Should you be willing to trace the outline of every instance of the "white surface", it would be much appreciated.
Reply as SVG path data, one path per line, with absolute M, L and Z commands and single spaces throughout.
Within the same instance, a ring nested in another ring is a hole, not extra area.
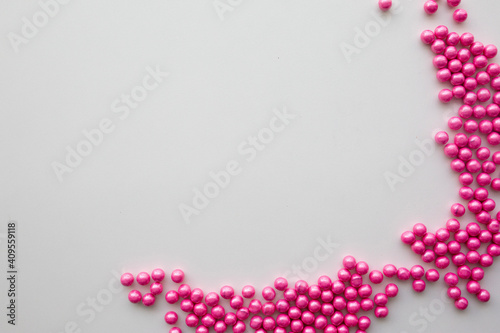
M 399 242 L 399 234 L 420 220 L 435 230 L 449 218 L 449 205 L 457 199 L 458 183 L 445 158 L 437 149 L 393 193 L 384 179 L 384 172 L 397 172 L 400 156 L 407 158 L 418 148 L 414 141 L 429 139 L 436 128 L 445 128 L 447 112 L 458 106 L 443 107 L 435 97 L 442 86 L 435 80 L 431 51 L 419 41 L 420 31 L 444 23 L 461 33 L 469 30 L 485 43 L 500 43 L 497 0 L 463 1 L 470 20 L 458 27 L 452 24 L 451 11 L 442 0 L 436 17 L 428 18 L 422 10 L 423 1 L 402 0 L 399 13 L 348 63 L 339 48 L 342 42 L 353 44 L 356 27 L 364 29 L 379 12 L 375 1 L 243 1 L 220 19 L 211 1 L 71 1 L 15 53 L 7 37 L 8 32 L 20 33 L 23 15 L 29 18 L 40 9 L 37 1 L 0 1 L 0 45 L 2 52 L 0 87 L 0 139 L 1 163 L 0 232 L 4 232 L 9 218 L 19 222 L 19 271 L 18 326 L 8 326 L 2 310 L 1 332 L 63 332 L 75 322 L 81 332 L 167 332 L 163 317 L 168 307 L 163 300 L 150 309 L 128 303 L 126 290 L 114 294 L 110 303 L 91 311 L 87 299 L 104 295 L 116 272 L 184 268 L 189 284 L 214 291 L 228 283 L 238 289 L 250 282 L 260 289 L 288 271 L 313 257 L 319 238 L 330 238 L 339 246 L 309 274 L 309 282 L 324 274 L 335 275 L 343 256 L 349 253 L 379 269 L 386 263 L 409 266 L 421 261 Z M 443 304 L 438 297 L 445 288 L 441 282 L 417 296 L 407 283 L 389 306 L 389 318 L 374 321 L 368 332 L 495 332 L 499 324 L 500 291 L 497 287 L 500 266 L 489 267 L 483 285 L 493 293 L 488 305 L 471 300 L 469 310 L 460 314 L 448 303 L 442 313 L 417 323 L 409 321 L 422 309 Z M 209 171 L 220 171 L 230 160 L 236 160 L 243 171 L 187 225 L 179 212 L 179 204 L 191 202 L 194 188 L 200 188 L 210 181 Z M 84 137 L 81 131 L 95 127 L 106 117 L 116 126 L 73 172 L 59 182 L 50 163 L 64 161 L 67 146 L 75 147 Z M 147 66 L 171 73 L 124 121 L 110 109 L 113 101 L 143 82 Z M 274 110 L 285 108 L 297 117 L 249 163 L 236 147 L 268 125 Z M 0 303 L 5 304 L 6 280 L 0 280 Z M 2 241 L 0 268 L 5 271 L 5 245 Z

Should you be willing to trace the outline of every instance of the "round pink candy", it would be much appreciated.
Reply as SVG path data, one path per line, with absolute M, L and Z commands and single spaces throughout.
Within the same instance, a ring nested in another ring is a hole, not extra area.
M 176 269 L 172 271 L 171 276 L 171 280 L 176 283 L 180 283 L 183 281 L 184 277 L 185 276 L 183 271 L 180 269 Z
M 142 298 L 142 294 L 137 290 L 131 290 L 128 295 L 128 298 L 131 303 L 138 303 Z
M 439 272 L 435 269 L 429 269 L 425 274 L 426 279 L 430 282 L 435 282 L 439 280 L 440 276 Z
M 392 5 L 392 0 L 379 0 L 378 3 L 379 7 L 382 11 L 386 11 L 390 9 Z
M 147 293 L 143 295 L 142 299 L 142 303 L 146 306 L 151 306 L 155 303 L 155 299 L 154 295 L 150 293 Z
M 383 273 L 377 270 L 372 270 L 374 271 L 370 272 L 369 277 L 370 281 L 375 284 L 380 284 L 383 280 Z
M 435 1 L 429 0 L 424 3 L 424 11 L 428 14 L 430 15 L 435 13 L 438 9 L 438 5 Z
M 134 276 L 130 273 L 123 273 L 120 279 L 121 284 L 124 286 L 131 286 L 134 281 Z
M 433 31 L 429 30 L 424 30 L 421 34 L 421 39 L 424 43 L 429 45 L 433 43 L 434 42 L 436 38 Z
M 467 11 L 466 11 L 463 9 L 456 9 L 453 14 L 453 18 L 457 23 L 461 23 L 465 21 L 466 20 L 468 16 Z
M 139 285 L 145 285 L 149 284 L 151 279 L 149 274 L 145 272 L 141 272 L 137 275 L 136 279 Z

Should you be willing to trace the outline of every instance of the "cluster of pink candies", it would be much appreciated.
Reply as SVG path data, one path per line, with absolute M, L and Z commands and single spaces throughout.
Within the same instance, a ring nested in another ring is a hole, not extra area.
M 333 280 L 328 276 L 320 276 L 314 285 L 302 280 L 297 281 L 294 286 L 289 286 L 288 281 L 282 277 L 276 279 L 273 286 L 268 286 L 262 289 L 261 297 L 255 297 L 256 292 L 254 287 L 249 285 L 243 287 L 240 294 L 236 294 L 233 287 L 223 286 L 219 293 L 213 292 L 205 293 L 201 288 L 192 288 L 187 284 L 183 283 L 184 273 L 180 270 L 173 270 L 171 280 L 180 285 L 176 288 L 166 291 L 164 298 L 170 304 L 178 303 L 182 312 L 186 313 L 184 321 L 187 326 L 195 329 L 197 333 L 207 333 L 211 328 L 218 333 L 224 332 L 231 327 L 234 333 L 244 332 L 248 327 L 258 333 L 272 332 L 279 333 L 295 332 L 314 333 L 319 330 L 328 333 L 346 333 L 355 328 L 357 333 L 365 333 L 372 321 L 367 315 L 361 315 L 360 312 L 372 312 L 378 318 L 385 318 L 389 312 L 387 306 L 390 298 L 397 296 L 399 290 L 396 281 L 413 279 L 413 289 L 417 292 L 422 292 L 426 285 L 424 278 L 432 283 L 440 278 L 437 270 L 431 269 L 426 272 L 422 266 L 416 265 L 411 268 L 397 268 L 391 264 L 384 266 L 383 270 L 370 270 L 368 264 L 362 261 L 357 262 L 353 256 L 346 256 L 343 260 L 343 267 L 337 271 L 337 278 Z M 136 278 L 138 285 L 147 286 L 152 278 L 154 282 L 149 286 L 150 292 L 143 295 L 137 290 L 130 291 L 128 298 L 133 304 L 141 301 L 146 307 L 155 304 L 155 298 L 162 294 L 165 274 L 162 269 L 154 269 L 151 276 L 145 272 L 139 273 Z M 179 321 L 179 314 L 174 311 L 168 311 L 164 318 L 167 324 L 174 325 Z M 124 286 L 131 286 L 134 281 L 134 275 L 125 272 L 120 280 Z M 181 333 L 180 327 L 171 327 L 170 333 Z M 384 278 L 393 278 L 397 280 L 383 285 Z
M 431 15 L 438 11 L 439 6 L 437 0 L 429 0 L 424 3 L 424 10 L 427 14 Z M 463 22 L 467 19 L 468 15 L 467 11 L 463 9 L 460 8 L 453 11 L 453 18 L 456 22 L 461 23 Z M 456 7 L 460 5 L 461 1 L 462 0 L 447 0 L 447 3 L 449 7 Z

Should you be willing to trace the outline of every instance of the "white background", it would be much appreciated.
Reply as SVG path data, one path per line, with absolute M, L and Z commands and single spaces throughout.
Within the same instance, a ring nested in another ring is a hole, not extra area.
M 422 9 L 423 1 L 402 0 L 397 13 L 384 16 L 391 21 L 349 63 L 340 50 L 341 42 L 354 44 L 355 28 L 365 29 L 379 12 L 376 1 L 244 1 L 219 17 L 211 1 L 71 1 L 16 52 L 7 38 L 10 31 L 20 35 L 24 17 L 30 18 L 41 9 L 37 1 L 0 1 L 0 143 L 1 162 L 0 233 L 5 234 L 9 219 L 18 221 L 18 326 L 6 325 L 6 279 L 0 281 L 1 327 L 2 332 L 63 332 L 68 322 L 75 322 L 81 332 L 167 332 L 163 316 L 168 308 L 162 297 L 152 309 L 127 302 L 128 289 L 113 294 L 111 301 L 95 312 L 87 304 L 89 298 L 102 297 L 116 280 L 112 273 L 150 271 L 155 267 L 185 269 L 187 282 L 209 292 L 229 283 L 239 291 L 244 284 L 253 283 L 258 291 L 292 268 L 313 257 L 319 238 L 330 238 L 339 246 L 309 274 L 312 283 L 322 274 L 335 275 L 344 255 L 351 254 L 380 270 L 387 263 L 409 267 L 421 260 L 399 241 L 400 233 L 421 220 L 433 231 L 450 219 L 449 206 L 458 199 L 458 180 L 438 148 L 391 192 L 383 173 L 397 171 L 400 161 L 418 150 L 415 140 L 431 139 L 435 130 L 445 128 L 447 117 L 459 104 L 444 106 L 437 101 L 437 92 L 445 86 L 436 81 L 430 49 L 419 41 L 420 31 L 445 23 L 460 33 L 470 31 L 484 44 L 500 42 L 499 2 L 493 0 L 463 1 L 470 19 L 462 25 L 452 24 L 452 10 L 441 0 L 439 13 L 429 19 Z M 497 287 L 500 266 L 492 266 L 481 284 L 492 292 L 491 302 L 482 305 L 471 297 L 468 311 L 460 312 L 441 300 L 442 280 L 421 294 L 412 293 L 410 283 L 401 283 L 400 296 L 390 301 L 388 318 L 373 321 L 369 332 L 495 332 L 500 323 L 500 291 Z M 201 188 L 210 181 L 209 172 L 222 170 L 231 159 L 240 162 L 242 172 L 187 225 L 178 210 L 181 203 L 191 204 L 194 188 Z M 60 183 L 50 164 L 65 161 L 66 146 L 75 147 L 84 137 L 81 131 L 96 128 L 104 117 L 112 120 L 116 128 Z M 273 109 L 285 108 L 297 117 L 250 163 L 238 151 L 237 146 L 269 124 Z M 124 121 L 111 111 L 112 102 L 141 83 L 149 65 L 171 73 Z M 422 309 L 444 304 L 444 310 L 415 325 L 409 320 Z M 5 239 L 1 239 L 1 270 L 6 271 Z

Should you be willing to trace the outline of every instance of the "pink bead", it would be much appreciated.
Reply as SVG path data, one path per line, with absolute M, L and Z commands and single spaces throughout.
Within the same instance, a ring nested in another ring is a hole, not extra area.
M 188 298 L 189 297 L 191 293 L 191 289 L 189 285 L 185 284 L 181 284 L 178 289 L 178 293 L 180 297 L 184 298 Z
M 275 322 L 273 317 L 266 317 L 262 323 L 262 328 L 267 331 L 273 331 L 276 326 L 276 322 Z
M 242 321 L 238 321 L 233 327 L 233 332 L 236 333 L 241 333 L 245 332 L 246 328 L 246 324 Z
M 345 289 L 345 285 L 342 281 L 338 280 L 337 280 L 333 282 L 332 287 L 332 292 L 333 290 L 334 294 L 338 294 L 336 295 L 343 293 Z
M 383 272 L 386 277 L 390 278 L 396 275 L 397 273 L 397 269 L 394 265 L 390 264 L 388 264 L 383 267 Z
M 377 293 L 374 297 L 374 303 L 378 306 L 385 306 L 388 302 L 388 297 L 386 294 L 382 293 Z
M 465 33 L 461 35 L 460 40 L 461 44 L 466 47 L 471 45 L 474 41 L 474 36 L 470 33 Z
M 466 254 L 466 258 L 469 263 L 474 264 L 479 262 L 480 258 L 480 256 L 478 252 L 476 251 L 470 251 Z
M 344 295 L 347 300 L 355 300 L 358 295 L 357 291 L 354 287 L 348 286 L 344 292 Z
M 358 319 L 356 315 L 350 313 L 345 315 L 344 320 L 345 325 L 349 327 L 353 327 L 357 325 L 358 323 Z
M 484 302 L 488 302 L 490 299 L 490 294 L 487 290 L 483 289 L 482 289 L 477 293 L 477 297 L 479 301 Z
M 412 284 L 413 289 L 417 292 L 419 292 L 419 293 L 424 291 L 426 287 L 426 284 L 424 280 L 414 280 Z
M 448 64 L 448 69 L 449 69 L 451 73 L 457 73 L 461 71 L 463 66 L 461 61 L 457 59 L 452 59 L 454 60 L 450 60 Z M 457 84 L 461 84 L 463 81 L 463 80 L 459 83 Z M 437 42 L 436 40 L 435 44 Z
M 209 331 L 207 327 L 201 325 L 196 328 L 196 333 L 208 333 Z
M 390 9 L 392 5 L 392 0 L 379 0 L 378 3 L 379 7 L 382 11 L 386 11 Z
M 422 260 L 427 263 L 433 262 L 435 260 L 436 256 L 435 252 L 433 250 L 427 249 L 422 255 Z
M 307 282 L 302 280 L 300 280 L 295 283 L 295 289 L 296 289 L 298 294 L 302 295 L 306 293 L 309 287 Z
M 460 217 L 464 215 L 465 213 L 465 207 L 462 205 L 458 203 L 456 203 L 451 206 L 451 214 L 452 212 L 453 216 Z
M 291 321 L 289 317 L 288 316 L 284 314 L 281 314 L 277 316 L 276 320 L 276 324 L 280 327 L 286 328 L 286 327 L 290 325 Z M 325 327 L 327 323 L 327 321 L 324 326 L 322 327 Z
M 345 282 L 349 280 L 350 280 L 351 275 L 349 271 L 345 269 L 340 269 L 338 272 L 338 277 L 341 281 Z
M 460 243 L 464 243 L 468 240 L 469 236 L 467 232 L 464 230 L 460 230 L 456 232 L 454 236 L 455 240 Z
M 332 315 L 330 319 L 333 325 L 338 326 L 344 321 L 344 316 L 342 312 L 338 311 Z
M 491 255 L 487 254 L 482 254 L 479 262 L 482 267 L 490 267 L 493 263 L 493 257 Z
M 374 313 L 377 318 L 383 318 L 387 316 L 388 314 L 388 308 L 386 307 L 376 307 Z
M 330 316 L 334 314 L 335 309 L 331 303 L 323 303 L 322 306 L 321 312 L 326 316 Z
M 138 303 L 142 298 L 142 294 L 137 290 L 131 290 L 128 295 L 128 298 L 131 303 Z
M 468 148 L 463 148 L 459 150 L 458 157 L 461 160 L 465 162 L 471 159 L 472 155 L 472 151 Z M 459 172 L 463 171 L 461 170 L 457 172 Z M 475 125 L 477 126 L 477 124 Z M 475 128 L 477 129 L 477 127 Z
M 464 130 L 469 133 L 473 133 L 477 131 L 479 126 L 478 127 L 478 123 L 474 120 L 468 119 L 470 120 L 465 121 L 464 126 Z M 459 152 L 459 157 L 460 155 L 460 150 Z M 467 148 L 462 148 L 465 149 Z M 463 159 L 462 157 L 461 159 Z M 469 151 L 470 153 L 470 150 Z
M 198 303 L 202 302 L 204 296 L 204 292 L 199 288 L 194 288 L 191 293 L 190 298 L 193 303 Z
M 456 254 L 460 253 L 461 249 L 461 244 L 456 241 L 450 241 L 448 244 L 448 250 L 450 253 L 451 254 Z
M 142 285 L 146 285 L 150 283 L 150 275 L 148 273 L 144 272 L 140 272 L 137 276 L 136 279 L 138 283 L 138 284 Z
M 458 52 L 455 46 L 449 46 L 445 48 L 444 55 L 446 61 L 447 63 L 447 60 L 455 59 L 457 56 Z M 444 62 L 441 57 L 440 59 L 439 57 L 440 62 L 440 66 Z M 447 65 L 444 66 L 440 68 L 443 68 Z
M 359 261 L 356 265 L 356 272 L 361 275 L 363 275 L 367 274 L 369 270 L 369 266 L 366 262 L 362 261 Z
M 464 265 L 466 262 L 466 258 L 465 254 L 461 253 L 457 254 L 452 256 L 452 262 L 455 264 L 453 265 L 459 266 Z
M 285 278 L 281 277 L 279 277 L 275 279 L 274 284 L 275 288 L 280 291 L 284 291 L 288 286 L 288 282 Z
M 308 294 L 311 299 L 319 299 L 321 295 L 321 291 L 322 292 L 319 286 L 317 285 L 312 285 L 309 287 Z
M 493 96 L 493 103 L 497 104 L 495 105 L 500 105 L 500 92 L 496 92 Z
M 482 102 L 486 102 L 487 101 L 491 98 L 491 94 L 489 90 L 485 88 L 480 88 L 477 93 L 477 97 L 478 101 Z
M 490 231 L 486 230 L 482 230 L 479 235 L 478 238 L 479 239 L 481 243 L 490 243 L 492 239 L 492 235 Z M 491 200 L 490 198 L 489 200 Z
M 476 79 L 478 84 L 480 85 L 484 85 L 488 84 L 491 80 L 491 79 L 488 73 L 484 71 L 480 71 L 480 72 L 476 74 Z
M 177 322 L 178 318 L 178 317 L 177 313 L 173 311 L 170 311 L 165 314 L 164 319 L 167 324 L 173 325 Z
M 446 47 L 446 43 L 443 40 L 437 39 L 432 43 L 431 48 L 431 50 L 436 54 L 442 54 L 444 51 Z
M 417 254 L 422 254 L 425 252 L 426 248 L 425 244 L 422 241 L 418 240 L 414 242 L 411 247 L 413 252 Z
M 351 275 L 350 283 L 351 285 L 352 286 L 356 288 L 360 287 L 363 283 L 363 279 L 361 275 L 355 273 Z
M 314 314 L 309 311 L 303 311 L 301 317 L 301 319 L 305 325 L 311 325 L 314 321 L 315 318 Z
M 296 306 L 301 309 L 302 309 L 306 308 L 309 302 L 309 300 L 307 296 L 303 295 L 299 295 L 297 298 L 296 302 Z
M 489 232 L 493 234 L 495 234 L 499 232 L 500 230 L 500 225 L 499 221 L 496 220 L 492 220 L 488 225 L 487 227 Z
M 479 281 L 483 279 L 484 277 L 484 271 L 483 269 L 479 267 L 476 267 L 472 269 L 471 274 L 471 279 L 475 281 Z
M 426 279 L 430 282 L 435 282 L 439 280 L 440 276 L 439 272 L 435 269 L 429 269 L 425 274 Z M 387 289 L 386 292 L 387 294 Z
M 256 313 L 260 312 L 262 308 L 262 304 L 261 304 L 260 300 L 256 299 L 252 299 L 254 300 L 250 301 L 248 308 L 250 312 L 255 314 Z
M 446 146 L 444 148 L 444 152 L 446 156 L 452 158 L 457 156 L 458 154 L 458 149 L 457 145 L 453 144 L 446 144 Z
M 392 283 L 389 283 L 385 288 L 385 292 L 387 296 L 388 297 L 392 298 L 397 296 L 399 290 L 396 284 Z
M 214 326 L 214 328 L 215 332 L 220 333 L 225 332 L 227 328 L 227 325 L 222 321 L 217 321 Z
M 335 325 L 330 324 L 328 325 L 324 328 L 324 333 L 336 333 L 338 332 L 337 327 L 333 326 Z
M 480 160 L 485 160 L 489 158 L 490 156 L 490 150 L 488 148 L 484 147 L 483 147 L 479 149 L 478 150 L 476 153 L 477 158 Z
M 289 288 L 284 291 L 284 296 L 285 300 L 290 302 L 291 301 L 295 301 L 298 295 L 297 291 L 296 290 L 292 288 Z
M 496 191 L 500 191 L 500 179 L 498 178 L 496 178 L 492 180 L 492 185 L 491 183 L 492 188 Z
M 436 254 L 436 255 L 440 256 L 445 255 L 448 253 L 448 247 L 446 243 L 442 242 L 438 242 L 434 247 L 434 249 L 433 249 Z
M 328 321 L 326 317 L 321 315 L 320 315 L 315 319 L 314 326 L 315 328 L 320 330 L 325 328 L 328 324 Z M 287 324 L 285 327 L 288 326 Z
M 220 289 L 220 296 L 225 299 L 229 299 L 233 297 L 234 295 L 234 289 L 230 286 L 226 286 L 228 285 L 224 286 Z
M 476 281 L 472 281 L 472 280 L 468 282 L 466 287 L 468 292 L 472 294 L 477 294 L 481 289 L 480 284 Z
M 371 322 L 370 318 L 366 316 L 362 316 L 358 318 L 358 325 L 359 329 L 366 331 L 370 326 Z
M 473 63 L 475 67 L 480 69 L 481 68 L 485 68 L 488 64 L 488 60 L 484 55 L 481 55 L 474 57 Z
M 469 91 L 469 93 L 468 91 L 463 99 L 464 104 L 471 105 L 475 104 L 477 100 L 477 96 L 475 92 Z
M 326 290 L 331 289 L 332 283 L 331 279 L 327 276 L 325 275 L 318 278 L 318 286 L 319 286 L 321 290 Z
M 473 213 L 479 213 L 482 209 L 482 203 L 477 200 L 471 200 L 468 204 L 468 209 Z
M 465 48 L 463 49 L 458 50 L 457 55 L 457 59 L 461 61 L 461 62 L 465 64 L 466 62 L 470 60 L 471 56 L 472 56 L 469 50 Z M 459 38 L 460 40 L 460 37 Z
M 459 130 L 462 126 L 462 120 L 458 117 L 451 117 L 448 122 L 448 125 L 451 130 Z M 451 92 L 450 90 L 446 89 L 443 90 L 447 90 Z M 464 99 L 466 98 L 465 96 Z M 451 101 L 451 98 L 450 99 Z
M 466 94 L 466 90 L 463 86 L 459 85 L 460 86 L 454 86 L 452 89 L 453 96 L 458 99 L 462 99 Z
M 490 184 L 491 182 L 491 176 L 488 174 L 484 173 L 480 173 L 476 178 L 476 180 L 480 186 L 486 186 Z
M 273 315 L 276 309 L 275 304 L 272 302 L 267 302 L 262 305 L 262 312 L 265 316 L 269 316 Z M 310 303 L 309 304 L 310 306 Z
M 445 39 L 448 35 L 448 33 L 449 31 L 447 27 L 443 25 L 440 25 L 436 27 L 434 31 L 434 35 L 439 39 Z
M 258 330 L 256 329 L 260 329 L 262 325 L 263 319 L 261 316 L 256 315 L 251 318 L 249 326 L 253 329 Z
M 461 189 L 460 187 L 459 193 L 460 197 L 465 200 L 470 200 L 473 196 L 473 190 L 469 187 L 462 187 Z M 474 161 L 470 161 L 467 165 L 467 169 L 472 172 L 470 166 L 471 162 L 473 162 Z M 477 172 L 476 170 L 475 172 Z
M 372 292 L 372 287 L 366 283 L 358 288 L 358 295 L 362 298 L 366 298 L 370 296 L 371 296 Z
M 448 296 L 452 299 L 457 300 L 461 297 L 461 290 L 457 287 L 449 287 L 447 291 Z
M 366 298 L 367 299 L 362 299 L 360 303 L 361 303 L 361 308 L 365 311 L 369 311 L 373 309 L 374 307 L 374 303 L 372 299 Z
M 460 278 L 465 279 L 466 279 L 470 278 L 471 274 L 471 270 L 468 266 L 462 265 L 464 266 L 460 266 L 457 270 L 457 274 Z
M 154 295 L 150 293 L 147 293 L 143 295 L 142 299 L 142 303 L 146 306 L 151 306 L 155 303 L 155 299 Z
M 123 273 L 120 279 L 121 284 L 124 286 L 131 286 L 134 281 L 134 276 L 130 273 Z
M 276 302 L 276 310 L 281 313 L 289 312 L 288 311 L 290 307 L 290 306 L 289 302 L 283 299 L 281 299 Z M 332 294 L 333 295 L 333 292 L 330 291 Z M 333 296 L 332 297 L 333 300 Z
M 467 298 L 461 297 L 455 301 L 455 307 L 460 310 L 465 310 L 467 308 L 468 304 Z
M 343 258 L 343 265 L 345 269 L 350 270 L 354 269 L 356 266 L 356 259 L 352 256 L 348 255 Z
M 451 232 L 455 232 L 459 230 L 460 228 L 460 224 L 458 220 L 454 219 L 449 219 L 446 224 L 446 228 Z
M 426 246 L 434 246 L 437 241 L 435 234 L 428 232 L 423 236 L 422 241 Z
M 230 312 L 226 314 L 224 318 L 224 323 L 229 326 L 233 326 L 238 320 L 238 318 L 235 313 Z
M 450 32 L 446 38 L 446 43 L 451 46 L 456 46 L 460 41 L 460 35 L 459 35 L 455 32 Z
M 165 295 L 165 301 L 166 299 L 167 303 L 172 304 L 176 303 L 179 299 L 179 295 L 177 291 L 173 290 L 169 290 Z
M 424 43 L 429 45 L 433 43 L 434 42 L 436 38 L 433 31 L 429 30 L 424 30 L 421 34 L 421 39 Z
M 435 138 L 435 140 L 438 144 L 442 144 L 443 145 L 447 143 L 449 139 L 449 137 L 447 133 L 443 131 L 439 131 L 441 132 L 436 133 Z
M 152 283 L 150 287 L 150 291 L 153 295 L 157 295 L 162 293 L 163 291 L 163 287 L 161 283 L 155 282 L 153 283 Z
M 217 293 L 213 292 L 209 292 L 205 297 L 205 303 L 209 306 L 214 306 L 218 304 L 219 300 L 219 296 Z
M 193 310 L 194 306 L 193 302 L 192 301 L 188 299 L 185 299 L 181 301 L 180 305 L 180 309 L 185 312 L 191 312 Z
M 412 277 L 412 278 L 416 279 L 420 279 L 424 276 L 425 272 L 424 268 L 420 265 L 415 265 L 410 269 L 410 273 Z
M 175 269 L 171 274 L 171 280 L 176 283 L 180 283 L 183 281 L 185 274 L 184 276 L 184 272 L 180 269 Z
M 151 277 L 155 282 L 159 282 L 163 281 L 164 277 L 165 277 L 165 273 L 162 269 L 158 268 L 152 271 Z
M 182 333 L 182 330 L 178 327 L 172 327 L 169 331 L 169 333 Z
M 484 188 L 479 188 L 474 191 L 474 195 L 475 199 L 480 200 L 478 201 L 483 201 L 487 199 L 489 195 L 489 191 Z
M 402 267 L 398 269 L 397 274 L 398 279 L 403 280 L 407 280 L 411 277 L 410 272 L 408 269 Z
M 211 311 L 211 315 L 214 319 L 218 320 L 223 318 L 225 315 L 225 311 L 224 307 L 220 305 L 217 305 L 213 307 Z
M 500 65 L 496 63 L 493 63 L 487 66 L 486 72 L 490 75 L 491 78 L 495 77 L 500 74 Z
M 453 18 L 457 23 L 461 23 L 465 21 L 466 20 L 468 16 L 467 11 L 466 11 L 463 9 L 456 9 L 453 14 Z
M 383 273 L 377 270 L 372 270 L 374 271 L 370 272 L 369 277 L 370 281 L 375 284 L 380 284 L 383 280 Z
M 473 251 L 474 251 L 480 248 L 481 243 L 478 239 L 474 237 L 470 237 L 467 242 L 467 248 Z
M 194 327 L 198 326 L 199 322 L 199 317 L 196 315 L 192 313 L 187 315 L 185 321 L 187 326 L 190 327 Z
M 498 77 L 495 78 L 494 77 L 492 81 L 491 79 L 491 87 L 495 90 L 497 91 L 500 90 L 500 78 Z
M 449 69 L 448 68 L 444 68 L 437 71 L 436 76 L 437 80 L 441 82 L 446 82 L 450 80 L 452 75 Z M 446 98 L 446 93 L 445 91 L 443 97 Z M 439 95 L 438 96 L 439 98 Z
M 231 298 L 230 303 L 231 308 L 236 309 L 236 310 L 242 307 L 243 305 L 243 298 L 241 296 L 237 295 Z
M 472 54 L 476 56 L 482 54 L 484 50 L 484 45 L 480 42 L 475 42 L 471 44 L 469 49 Z
M 435 263 L 436 267 L 440 269 L 444 269 L 448 267 L 450 263 L 450 261 L 447 257 L 443 256 L 440 256 L 436 258 Z
M 465 170 L 465 163 L 460 159 L 454 159 L 450 164 L 451 167 L 453 171 L 461 173 L 461 172 Z
M 421 223 L 416 223 L 413 227 L 413 231 L 414 235 L 418 237 L 422 237 L 427 231 L 427 229 L 425 225 Z
M 293 320 L 291 324 L 291 328 L 292 332 L 296 333 L 301 332 L 303 331 L 304 325 L 302 321 L 298 320 Z
M 448 61 L 447 57 L 444 55 L 436 55 L 433 60 L 433 65 L 438 69 L 442 69 L 447 67 Z M 444 51 L 446 55 L 446 51 L 448 48 Z
M 491 161 L 484 161 L 482 165 L 482 170 L 486 173 L 491 174 L 496 171 L 496 165 Z
M 359 311 L 361 307 L 359 302 L 355 300 L 347 302 L 347 304 L 346 308 L 349 314 L 350 313 L 354 314 L 358 312 L 360 312 Z
M 452 7 L 455 7 L 459 5 L 461 1 L 462 0 L 447 0 L 448 5 Z

